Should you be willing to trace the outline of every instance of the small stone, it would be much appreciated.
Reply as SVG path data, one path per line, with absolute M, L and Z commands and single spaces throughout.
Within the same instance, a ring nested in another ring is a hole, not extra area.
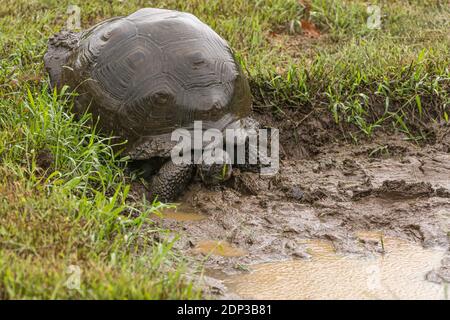
M 427 281 L 428 281 L 435 283 L 440 284 L 444 281 L 442 279 L 435 270 L 431 270 L 433 271 L 428 272 L 425 277 Z
M 306 259 L 311 259 L 312 255 L 300 249 L 297 250 L 292 253 L 292 257 L 293 256 L 297 258 Z
M 220 295 L 224 294 L 227 290 L 225 286 L 220 280 L 211 277 L 205 276 L 203 276 L 203 281 L 204 285 L 208 288 L 208 290 L 211 294 L 215 294 Z
M 285 247 L 289 249 L 296 249 L 297 247 L 297 246 L 296 242 L 292 240 L 288 240 L 285 244 Z
M 304 195 L 304 192 L 297 186 L 293 186 L 291 190 L 291 197 L 296 200 L 298 201 L 303 199 Z

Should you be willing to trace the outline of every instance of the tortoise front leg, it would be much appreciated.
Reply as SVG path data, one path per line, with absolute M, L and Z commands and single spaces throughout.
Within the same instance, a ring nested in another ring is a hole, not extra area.
M 162 202 L 170 202 L 175 200 L 185 189 L 193 177 L 195 165 L 191 164 L 179 164 L 181 165 L 174 164 L 171 160 L 167 160 L 162 166 L 158 172 L 150 181 L 150 198 L 153 202 L 154 198 Z

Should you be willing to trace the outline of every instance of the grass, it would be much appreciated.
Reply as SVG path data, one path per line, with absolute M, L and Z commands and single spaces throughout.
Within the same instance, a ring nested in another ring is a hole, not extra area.
M 165 231 L 153 226 L 149 217 L 161 204 L 149 204 L 142 200 L 129 200 L 129 181 L 124 173 L 124 161 L 113 154 L 111 140 L 97 135 L 89 125 L 89 114 L 76 121 L 70 112 L 72 97 L 66 92 L 50 92 L 42 61 L 48 37 L 66 26 L 68 4 L 75 4 L 81 7 L 81 25 L 84 29 L 108 17 L 128 14 L 140 7 L 150 6 L 176 9 L 194 13 L 229 41 L 249 76 L 255 100 L 255 111 L 270 113 L 281 120 L 293 111 L 302 119 L 309 114 L 332 120 L 344 135 L 360 141 L 378 131 L 387 130 L 398 132 L 415 141 L 432 141 L 431 126 L 448 126 L 450 110 L 450 6 L 447 0 L 374 1 L 381 7 L 381 30 L 367 28 L 367 3 L 362 1 L 232 0 L 91 1 L 21 0 L 3 0 L 0 10 L 0 299 L 40 298 L 198 298 L 202 294 L 185 278 L 186 268 L 184 259 L 171 248 L 174 243 L 154 240 L 164 238 Z M 303 35 L 300 22 L 306 18 L 316 26 L 321 36 L 312 40 Z M 68 281 L 81 272 L 80 289 L 71 289 Z
M 157 232 L 162 239 L 165 231 L 153 228 L 148 223 L 143 227 L 149 215 L 161 208 L 162 204 L 148 204 L 143 201 L 131 204 L 127 201 L 130 188 L 123 173 L 123 162 L 115 157 L 108 139 L 97 136 L 93 130 L 87 126 L 88 114 L 77 122 L 69 112 L 70 96 L 55 93 L 49 94 L 45 84 L 40 91 L 33 94 L 29 89 L 27 96 L 17 105 L 2 104 L 0 111 L 1 126 L 0 213 L 0 299 L 32 298 L 91 298 L 100 299 L 123 298 L 148 299 L 199 298 L 199 291 L 184 278 L 185 263 L 170 250 L 174 242 L 152 240 Z M 80 278 L 80 288 L 71 288 L 67 282 L 76 275 L 70 275 L 71 270 L 78 270 Z

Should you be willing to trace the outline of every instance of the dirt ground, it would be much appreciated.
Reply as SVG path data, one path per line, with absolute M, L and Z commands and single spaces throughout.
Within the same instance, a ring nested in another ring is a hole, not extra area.
M 310 122 L 301 127 L 310 133 L 298 132 L 303 139 L 292 141 L 286 129 L 281 131 L 282 158 L 278 175 L 270 177 L 262 177 L 254 173 L 235 173 L 229 184 L 210 190 L 197 181 L 193 183 L 181 199 L 180 211 L 189 210 L 200 218 L 174 219 L 161 219 L 159 224 L 182 235 L 176 246 L 177 248 L 204 262 L 207 269 L 229 274 L 244 272 L 251 264 L 292 259 L 308 259 L 310 255 L 300 240 L 309 239 L 318 239 L 330 241 L 337 252 L 363 255 L 382 250 L 382 240 L 363 241 L 354 234 L 359 231 L 380 231 L 385 235 L 408 240 L 426 247 L 438 246 L 448 248 L 450 231 L 450 160 L 448 132 L 439 131 L 432 144 L 421 145 L 405 140 L 403 136 L 382 134 L 370 141 L 358 144 L 335 140 L 326 135 L 326 127 L 316 131 L 317 122 Z M 430 272 L 426 277 L 433 282 L 450 281 L 450 253 L 443 259 L 441 268 Z M 212 241 L 222 241 L 224 255 L 208 254 L 208 250 L 214 246 Z

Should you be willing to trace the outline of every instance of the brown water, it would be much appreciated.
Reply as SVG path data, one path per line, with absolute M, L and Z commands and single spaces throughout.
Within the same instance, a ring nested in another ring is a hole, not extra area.
M 224 284 L 233 292 L 244 298 L 261 299 L 445 299 L 447 289 L 443 286 L 426 281 L 424 277 L 432 268 L 439 266 L 444 250 L 434 249 L 424 249 L 417 245 L 393 238 L 383 238 L 383 242 L 385 253 L 376 253 L 370 258 L 364 258 L 353 256 L 347 256 L 336 254 L 330 243 L 322 241 L 308 241 L 304 242 L 312 256 L 311 260 L 300 260 L 254 265 L 250 273 L 232 276 L 224 280 Z M 367 240 L 374 240 L 381 239 L 380 235 L 366 233 L 362 233 L 358 236 Z
M 226 257 L 235 257 L 244 256 L 246 253 L 246 251 L 232 246 L 228 243 L 224 241 L 205 240 L 203 241 L 199 241 L 194 249 L 194 253 L 201 253 L 207 255 L 216 255 Z
M 202 220 L 206 218 L 206 216 L 198 213 L 192 208 L 185 206 L 180 206 L 176 208 L 168 208 L 161 210 L 162 217 L 163 219 L 174 220 L 181 222 L 194 221 L 198 221 Z

